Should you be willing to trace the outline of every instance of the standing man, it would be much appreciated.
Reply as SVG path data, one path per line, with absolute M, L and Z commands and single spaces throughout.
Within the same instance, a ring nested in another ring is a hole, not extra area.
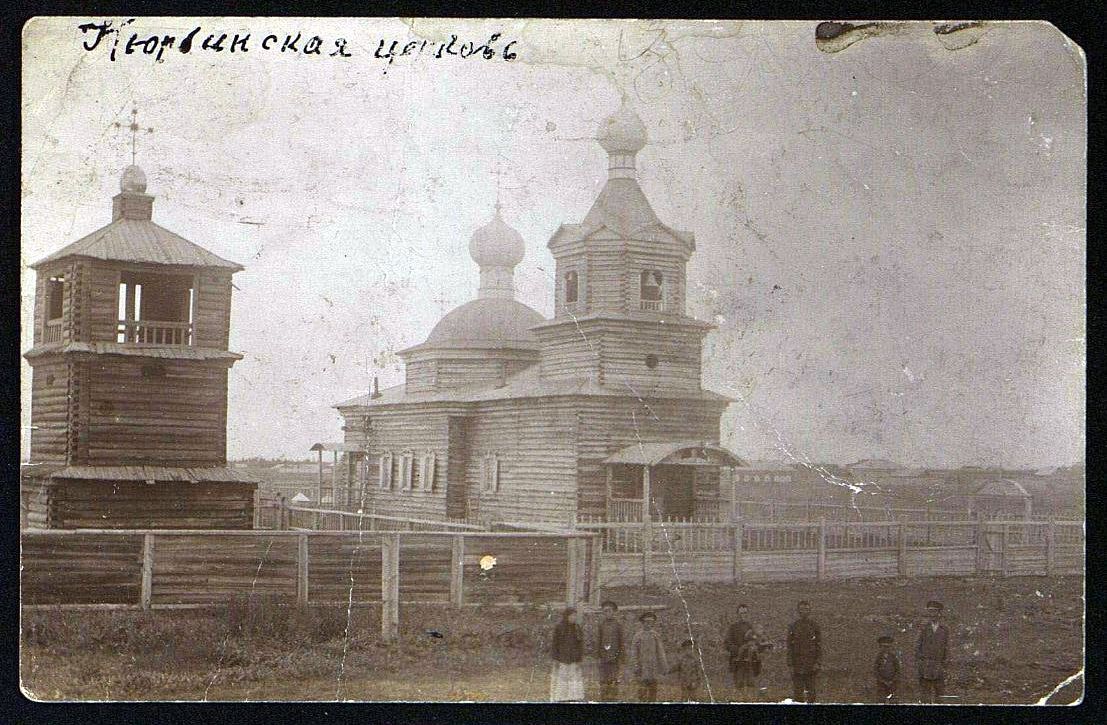
M 737 690 L 740 698 L 744 697 L 748 689 L 752 684 L 751 679 L 746 672 L 739 654 L 746 642 L 748 633 L 753 630 L 753 625 L 747 620 L 748 608 L 746 604 L 742 603 L 736 607 L 737 620 L 729 626 L 725 636 L 724 646 L 729 656 L 728 664 Z
M 647 610 L 638 618 L 642 626 L 635 634 L 630 644 L 630 655 L 631 667 L 638 686 L 638 700 L 644 702 L 656 702 L 658 682 L 661 676 L 669 671 L 669 667 L 663 643 L 656 629 L 656 613 Z
M 596 657 L 598 662 L 601 685 L 600 700 L 605 701 L 617 701 L 619 696 L 619 682 L 620 668 L 625 648 L 623 625 L 617 618 L 618 605 L 614 602 L 609 600 L 602 603 L 603 617 L 598 627 L 596 638 Z
M 815 679 L 820 669 L 821 657 L 821 634 L 818 626 L 810 617 L 811 604 L 803 599 L 797 606 L 799 616 L 789 627 L 787 641 L 788 664 L 792 672 L 795 701 L 811 703 L 816 701 Z
M 928 702 L 939 702 L 944 694 L 944 685 L 948 656 L 949 634 L 948 628 L 941 622 L 943 607 L 940 601 L 932 600 L 926 604 L 929 621 L 924 624 L 920 632 L 916 650 L 916 662 L 918 670 L 921 697 Z

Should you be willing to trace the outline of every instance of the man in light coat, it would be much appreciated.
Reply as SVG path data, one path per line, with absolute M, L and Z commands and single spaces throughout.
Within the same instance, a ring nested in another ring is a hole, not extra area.
M 944 693 L 944 685 L 948 658 L 949 638 L 948 628 L 941 621 L 944 606 L 938 601 L 932 600 L 927 603 L 928 620 L 921 628 L 916 649 L 916 663 L 918 671 L 920 692 L 923 701 L 936 702 L 940 701 Z
M 660 677 L 670 671 L 662 639 L 656 630 L 657 616 L 651 611 L 646 611 L 638 618 L 642 625 L 633 637 L 629 650 L 630 666 L 638 686 L 638 700 L 644 702 L 652 702 L 657 700 L 657 688 Z

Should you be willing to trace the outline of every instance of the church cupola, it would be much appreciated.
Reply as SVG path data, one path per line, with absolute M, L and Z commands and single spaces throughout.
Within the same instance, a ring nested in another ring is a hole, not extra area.
M 147 182 L 145 174 L 139 166 L 132 164 L 124 170 L 120 180 L 120 193 L 113 197 L 112 221 L 127 219 L 148 221 L 152 219 L 152 206 L 154 197 L 146 194 Z
M 635 156 L 647 143 L 648 138 L 645 126 L 639 117 L 629 106 L 624 95 L 620 108 L 616 113 L 609 117 L 601 124 L 597 137 L 598 144 L 609 154 L 609 178 L 635 178 Z
M 523 260 L 525 253 L 525 242 L 519 233 L 504 222 L 498 204 L 493 219 L 488 223 L 475 231 L 469 243 L 470 255 L 480 268 L 480 282 L 478 298 L 491 298 L 514 299 L 514 268 Z

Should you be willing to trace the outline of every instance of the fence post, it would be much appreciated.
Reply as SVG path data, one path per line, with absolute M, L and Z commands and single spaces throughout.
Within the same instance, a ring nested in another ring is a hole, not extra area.
M 141 577 L 141 605 L 142 609 L 146 610 L 150 609 L 152 600 L 152 578 L 154 563 L 154 533 L 145 533 L 143 540 L 143 553 Z
M 463 567 L 464 563 L 465 537 L 461 535 L 454 535 L 452 542 L 451 570 L 450 587 L 450 601 L 452 606 L 459 608 L 464 605 L 464 571 Z
M 278 505 L 276 515 L 276 528 L 279 530 L 289 530 L 289 515 L 287 499 L 281 494 L 278 499 Z
M 1006 578 L 1009 574 L 1008 569 L 1008 555 L 1009 533 L 1008 534 L 1009 525 L 1004 522 L 1002 533 L 1002 563 L 1001 568 L 1002 576 Z
M 595 535 L 589 541 L 590 555 L 589 603 L 594 606 L 599 606 L 601 601 L 600 596 L 600 591 L 601 581 L 600 572 L 602 553 L 602 539 L 600 535 Z
M 733 537 L 732 566 L 732 581 L 736 583 L 741 581 L 743 577 L 743 564 L 742 560 L 743 546 L 743 520 L 740 518 L 734 522 L 732 533 Z
M 648 573 L 650 553 L 652 548 L 652 528 L 648 521 L 643 521 L 641 525 L 642 547 L 642 586 L 648 585 Z
M 255 486 L 253 498 L 253 519 L 252 528 L 256 529 L 260 528 L 261 519 L 260 508 L 261 494 L 260 489 Z
M 1055 525 L 1051 516 L 1046 531 L 1046 572 L 1047 576 L 1053 576 L 1055 572 L 1056 561 L 1055 540 Z
M 985 535 L 983 522 L 979 517 L 976 521 L 975 530 L 976 556 L 976 575 L 981 574 L 984 568 L 983 555 L 984 557 Z
M 308 602 L 308 569 L 309 565 L 308 554 L 308 538 L 306 533 L 300 533 L 298 537 L 297 560 L 297 603 L 301 606 L 306 606 Z
M 900 577 L 907 577 L 907 554 L 906 525 L 901 521 L 898 526 L 898 573 Z
M 398 641 L 399 619 L 399 567 L 400 535 L 396 533 L 390 533 L 381 536 L 382 572 L 382 615 L 381 626 L 382 640 L 387 643 L 392 643 Z
M 820 580 L 826 578 L 827 568 L 827 520 L 825 516 L 819 516 L 819 549 L 818 568 L 816 571 L 816 578 Z

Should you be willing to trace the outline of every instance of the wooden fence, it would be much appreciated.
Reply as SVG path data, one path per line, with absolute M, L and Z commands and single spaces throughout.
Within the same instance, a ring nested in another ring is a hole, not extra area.
M 599 603 L 599 569 L 597 536 L 586 532 L 329 531 L 199 530 L 77 530 L 28 530 L 22 533 L 21 603 L 27 606 L 141 609 L 211 607 L 250 597 L 263 597 L 289 605 L 334 604 L 351 605 L 382 604 L 382 634 L 388 642 L 397 637 L 399 602 L 471 605 Z
M 821 522 L 813 523 L 734 522 L 730 523 L 637 523 L 577 524 L 577 530 L 599 533 L 602 551 L 600 579 L 603 585 L 659 584 L 671 585 L 678 581 L 754 581 L 899 576 L 956 575 L 1046 575 L 1084 572 L 1084 522 L 950 521 Z

